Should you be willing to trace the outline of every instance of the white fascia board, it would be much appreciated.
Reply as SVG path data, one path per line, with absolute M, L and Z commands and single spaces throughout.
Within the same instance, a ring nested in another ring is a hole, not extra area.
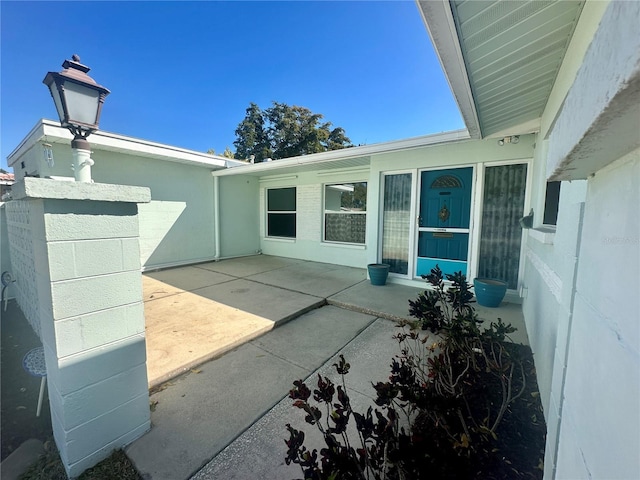
M 40 119 L 36 124 L 23 139 L 20 143 L 7 157 L 7 163 L 9 167 L 13 167 L 14 164 L 29 150 L 41 139 L 44 137 L 44 120 Z
M 419 9 L 440 63 L 450 88 L 455 98 L 471 138 L 482 138 L 482 134 L 475 103 L 455 24 L 448 0 L 416 0 Z
M 245 163 L 218 156 L 214 156 L 204 153 L 126 136 L 103 131 L 97 131 L 88 138 L 90 145 L 97 150 L 115 151 L 125 153 L 178 163 L 200 166 L 215 169 L 223 169 L 232 163 L 244 164 Z M 45 139 L 50 143 L 70 143 L 73 138 L 72 134 L 66 129 L 61 127 L 59 123 L 51 120 L 41 119 L 34 127 L 20 144 L 8 157 L 8 162 L 10 166 L 36 143 Z
M 212 172 L 212 176 L 245 175 L 265 175 L 278 170 L 299 166 L 325 165 L 341 160 L 365 157 L 369 157 L 373 155 L 422 147 L 471 139 L 468 131 L 465 129 L 382 143 L 347 148 L 277 160 L 246 165 L 229 169 Z

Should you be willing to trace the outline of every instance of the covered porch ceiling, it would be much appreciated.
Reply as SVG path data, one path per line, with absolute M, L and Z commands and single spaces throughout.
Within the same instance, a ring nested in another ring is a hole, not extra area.
M 418 5 L 470 134 L 474 137 L 482 137 L 525 134 L 539 131 L 541 117 L 584 4 L 584 1 L 504 0 L 419 0 Z

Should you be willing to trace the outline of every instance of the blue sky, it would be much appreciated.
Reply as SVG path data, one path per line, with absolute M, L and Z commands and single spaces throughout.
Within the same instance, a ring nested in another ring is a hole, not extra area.
M 251 101 L 266 109 L 274 101 L 307 107 L 335 125 L 343 127 L 354 144 L 370 144 L 450 130 L 464 127 L 414 1 L 383 1 L 195 2 L 19 2 L 0 1 L 1 37 L 1 165 L 6 168 L 6 158 L 41 117 L 57 120 L 53 101 L 42 81 L 47 71 L 60 71 L 63 60 L 75 53 L 91 68 L 90 77 L 111 90 L 103 108 L 100 129 L 199 151 L 233 149 L 234 132 Z

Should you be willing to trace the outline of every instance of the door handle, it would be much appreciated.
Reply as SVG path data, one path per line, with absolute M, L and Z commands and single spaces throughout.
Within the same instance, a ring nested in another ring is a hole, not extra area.
M 420 227 L 421 222 L 422 218 L 421 216 L 417 216 L 416 219 L 416 226 L 419 227 Z

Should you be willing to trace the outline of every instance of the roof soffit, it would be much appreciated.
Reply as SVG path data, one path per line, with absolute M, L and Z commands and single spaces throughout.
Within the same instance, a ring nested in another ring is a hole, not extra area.
M 513 127 L 526 125 L 531 128 L 528 133 L 538 131 L 541 117 L 581 12 L 584 2 L 571 0 L 559 1 L 528 0 L 510 1 L 479 0 L 443 0 L 439 2 L 418 1 L 444 69 L 461 109 L 460 98 L 470 95 L 481 135 L 485 137 L 508 131 Z M 437 11 L 449 9 L 451 35 L 448 39 L 441 35 L 433 35 L 432 31 L 442 31 L 443 14 Z M 466 75 L 466 81 L 449 78 L 453 75 Z M 459 54 L 452 54 L 454 48 L 445 42 L 456 43 Z

